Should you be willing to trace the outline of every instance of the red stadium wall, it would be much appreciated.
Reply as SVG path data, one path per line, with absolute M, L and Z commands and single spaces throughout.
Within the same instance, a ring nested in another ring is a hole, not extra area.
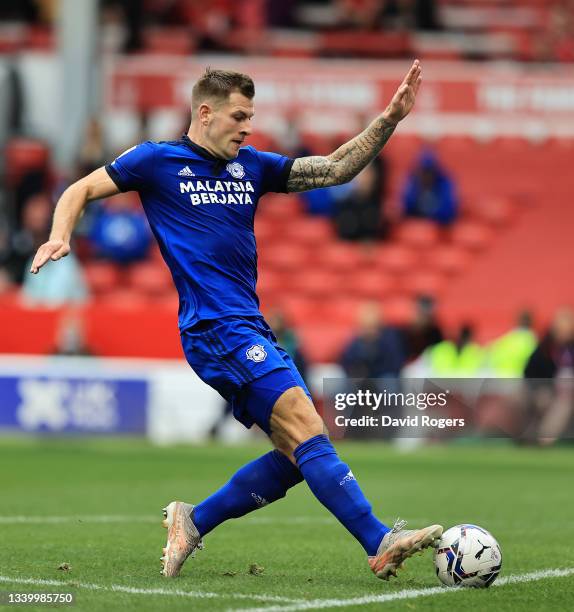
M 182 358 L 183 354 L 181 349 L 177 327 L 177 311 L 163 307 L 138 306 L 132 305 L 128 308 L 110 305 L 92 304 L 76 311 L 81 317 L 84 325 L 85 343 L 95 356 L 128 357 Z M 55 349 L 58 329 L 61 321 L 68 313 L 69 309 L 26 308 L 16 304 L 3 304 L 1 308 L 2 316 L 2 324 L 0 328 L 0 353 L 52 354 Z

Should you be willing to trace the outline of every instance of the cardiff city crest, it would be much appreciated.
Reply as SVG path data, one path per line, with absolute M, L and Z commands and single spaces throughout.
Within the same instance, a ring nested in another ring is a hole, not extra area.
M 245 176 L 245 172 L 243 167 L 240 163 L 236 162 L 232 162 L 227 164 L 226 169 L 231 175 L 233 177 L 237 179 L 241 179 Z
M 250 347 L 246 352 L 247 358 L 255 362 L 261 362 L 265 360 L 267 356 L 267 354 L 263 346 L 256 344 Z

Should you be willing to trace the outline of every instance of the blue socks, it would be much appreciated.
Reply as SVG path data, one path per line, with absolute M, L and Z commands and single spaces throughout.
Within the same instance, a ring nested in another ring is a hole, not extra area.
M 390 529 L 377 519 L 348 466 L 341 461 L 326 435 L 317 435 L 301 444 L 295 449 L 294 454 L 298 468 L 281 452 L 274 450 L 244 466 L 219 490 L 195 507 L 192 519 L 202 537 L 226 520 L 237 518 L 285 496 L 288 489 L 305 479 L 313 494 L 343 525 L 361 544 L 369 556 L 375 555 L 382 538 Z
M 225 520 L 242 516 L 258 508 L 273 502 L 285 496 L 288 489 L 302 481 L 303 477 L 295 465 L 284 455 L 278 451 L 274 450 L 244 466 L 219 490 L 195 507 L 193 514 L 193 521 L 202 537 L 204 536 Z
M 369 556 L 375 555 L 382 538 L 390 529 L 382 523 L 373 515 L 371 506 L 362 492 L 349 467 L 340 460 L 334 448 L 326 435 L 317 435 L 302 443 L 295 449 L 294 454 L 298 466 L 310 489 L 316 497 L 343 525 L 361 544 Z

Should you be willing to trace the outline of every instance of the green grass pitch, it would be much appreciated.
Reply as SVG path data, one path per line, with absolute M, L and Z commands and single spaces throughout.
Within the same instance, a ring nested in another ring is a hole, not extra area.
M 244 518 L 226 522 L 206 538 L 205 549 L 186 563 L 180 577 L 172 581 L 159 575 L 161 550 L 167 533 L 161 526 L 161 507 L 174 498 L 197 502 L 221 485 L 235 469 L 268 449 L 264 444 L 233 448 L 216 445 L 196 447 L 155 448 L 140 440 L 31 440 L 0 438 L 0 591 L 74 591 L 76 600 L 73 610 L 176 610 L 303 609 L 302 599 L 315 602 L 309 609 L 442 610 L 446 604 L 461 610 L 571 610 L 574 599 L 574 575 L 495 587 L 485 590 L 451 590 L 410 599 L 356 604 L 321 600 L 347 600 L 440 586 L 433 572 L 431 551 L 409 560 L 397 579 L 387 583 L 374 578 L 361 548 L 311 495 L 303 482 L 284 499 Z M 380 517 L 390 523 L 399 515 L 415 526 L 438 521 L 448 527 L 461 522 L 474 522 L 490 530 L 500 542 L 503 553 L 503 577 L 547 569 L 574 568 L 574 453 L 572 448 L 524 449 L 491 442 L 487 444 L 436 446 L 405 453 L 379 444 L 337 444 L 342 458 L 347 461 Z M 258 576 L 248 571 L 252 563 L 264 569 Z M 67 584 L 43 585 L 22 580 L 63 582 Z M 70 571 L 57 569 L 63 562 L 70 564 Z M 273 601 L 272 595 L 298 602 Z M 113 592 L 112 584 L 124 588 Z

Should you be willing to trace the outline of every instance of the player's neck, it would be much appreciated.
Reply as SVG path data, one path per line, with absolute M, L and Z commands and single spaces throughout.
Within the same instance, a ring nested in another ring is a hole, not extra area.
M 187 133 L 188 138 L 194 143 L 199 146 L 203 148 L 215 157 L 219 157 L 210 145 L 210 144 L 202 135 L 201 130 L 192 124 L 189 129 Z

